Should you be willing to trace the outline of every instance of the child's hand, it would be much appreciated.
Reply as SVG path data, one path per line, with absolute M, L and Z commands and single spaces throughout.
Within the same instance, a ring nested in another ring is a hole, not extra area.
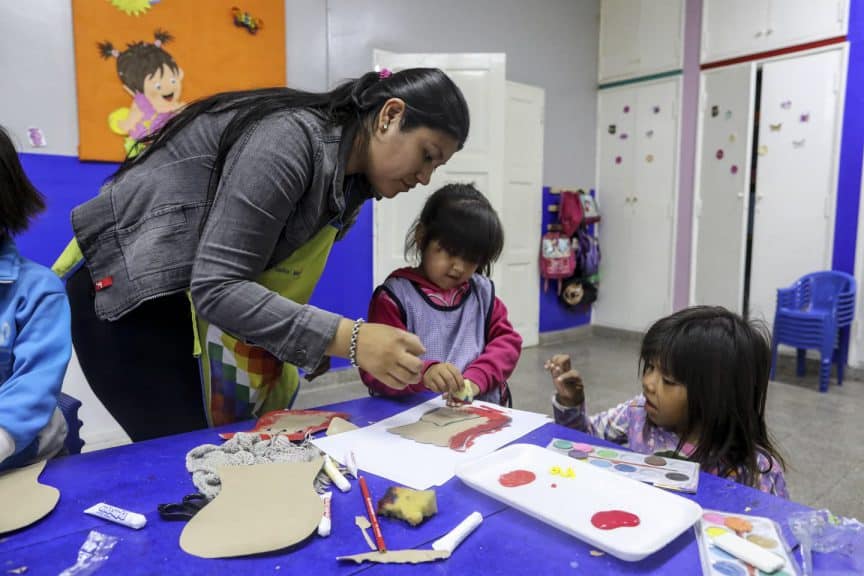
M 557 392 L 556 399 L 559 404 L 572 407 L 580 405 L 584 402 L 584 388 L 582 378 L 578 371 L 572 369 L 569 355 L 557 355 L 545 363 L 544 367 L 552 373 L 552 379 Z
M 423 383 L 426 388 L 434 392 L 445 394 L 457 394 L 463 390 L 463 377 L 459 369 L 453 364 L 442 362 L 431 366 L 426 371 L 423 377 Z

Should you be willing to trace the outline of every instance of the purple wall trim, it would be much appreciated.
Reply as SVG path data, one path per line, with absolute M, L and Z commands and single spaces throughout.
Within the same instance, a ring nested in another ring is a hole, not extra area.
M 694 197 L 699 88 L 700 68 L 699 64 L 700 54 L 702 7 L 702 0 L 686 0 L 685 12 L 684 57 L 681 112 L 681 140 L 679 166 L 678 223 L 675 256 L 673 309 L 677 310 L 687 306 L 689 299 L 692 238 L 692 213 Z

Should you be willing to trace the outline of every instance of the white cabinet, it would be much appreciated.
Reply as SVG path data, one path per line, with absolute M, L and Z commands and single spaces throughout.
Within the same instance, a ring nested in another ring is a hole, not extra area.
M 649 75 L 682 68 L 684 9 L 684 0 L 602 0 L 599 48 L 598 76 L 601 83 Z
M 843 105 L 843 77 L 846 66 L 846 46 L 808 54 L 703 71 L 699 133 L 699 148 L 694 209 L 694 243 L 690 304 L 721 305 L 741 314 L 745 309 L 750 317 L 772 322 L 778 288 L 787 286 L 806 273 L 831 268 L 837 177 L 839 135 Z M 749 275 L 745 262 L 748 235 L 751 239 Z M 751 158 L 756 160 L 755 170 L 751 170 Z
M 657 319 L 671 312 L 674 246 L 674 217 L 677 193 L 678 147 L 679 140 L 678 115 L 680 78 L 603 90 L 599 91 L 598 132 L 598 199 L 603 218 L 598 230 L 602 255 L 599 292 L 593 315 L 593 323 L 627 330 L 642 331 Z
M 701 61 L 705 63 L 751 54 L 764 52 L 806 43 L 846 35 L 848 21 L 849 0 L 704 0 L 702 24 Z

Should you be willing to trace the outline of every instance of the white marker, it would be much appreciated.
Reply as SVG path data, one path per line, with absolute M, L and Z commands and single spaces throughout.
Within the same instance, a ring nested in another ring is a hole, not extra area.
M 452 553 L 461 543 L 468 536 L 481 524 L 483 518 L 480 513 L 475 511 L 468 516 L 458 525 L 452 530 L 445 535 L 434 542 L 432 546 L 433 550 L 440 551 L 449 551 Z
M 351 486 L 347 479 L 345 477 L 338 469 L 329 456 L 325 454 L 324 457 L 324 463 L 323 467 L 326 474 L 342 492 L 346 492 L 350 490 Z
M 145 516 L 141 514 L 132 512 L 104 503 L 98 503 L 85 510 L 85 513 L 117 523 L 135 529 L 140 529 L 144 527 L 147 521 Z
M 711 537 L 714 545 L 735 557 L 757 568 L 761 571 L 770 574 L 775 572 L 784 566 L 785 562 L 783 558 L 767 550 L 728 531 L 723 531 L 725 533 Z
M 331 529 L 331 506 L 332 492 L 327 492 L 320 495 L 324 505 L 324 513 L 317 529 L 319 536 L 326 537 L 330 535 Z

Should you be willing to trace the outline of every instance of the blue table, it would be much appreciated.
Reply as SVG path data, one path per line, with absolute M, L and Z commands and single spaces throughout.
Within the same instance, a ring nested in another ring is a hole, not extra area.
M 28 575 L 56 574 L 75 563 L 79 547 L 92 529 L 121 538 L 98 574 L 181 574 L 186 575 L 209 574 L 370 574 L 438 573 L 443 574 L 664 574 L 700 574 L 698 549 L 692 530 L 685 533 L 665 549 L 639 563 L 626 563 L 608 555 L 593 557 L 588 545 L 472 490 L 455 478 L 436 490 L 440 513 L 417 528 L 384 517 L 382 527 L 389 549 L 426 548 L 475 509 L 485 516 L 483 524 L 447 561 L 415 566 L 336 563 L 335 556 L 366 552 L 368 548 L 354 522 L 354 516 L 366 514 L 355 482 L 350 493 L 333 492 L 333 534 L 325 539 L 313 536 L 290 551 L 237 559 L 207 560 L 191 556 L 179 549 L 179 536 L 185 523 L 161 521 L 155 508 L 159 503 L 180 501 L 182 496 L 195 491 L 183 459 L 188 450 L 203 443 L 220 443 L 217 432 L 249 429 L 249 422 L 206 430 L 54 460 L 48 464 L 40 480 L 61 490 L 61 499 L 53 513 L 36 524 L 0 538 L 0 574 L 26 565 Z M 794 543 L 785 521 L 790 513 L 806 508 L 703 473 L 695 500 L 705 507 L 742 513 L 772 517 L 782 525 L 790 542 Z M 422 396 L 407 400 L 363 399 L 323 407 L 349 413 L 356 424 L 363 426 L 406 409 L 427 398 Z M 148 525 L 138 532 L 82 513 L 84 509 L 100 501 L 147 515 Z M 544 446 L 554 437 L 598 443 L 598 439 L 549 423 L 519 440 Z M 816 559 L 820 573 L 848 574 L 854 571 L 850 559 L 827 554 Z M 382 495 L 391 482 L 368 474 L 367 480 L 374 498 Z

